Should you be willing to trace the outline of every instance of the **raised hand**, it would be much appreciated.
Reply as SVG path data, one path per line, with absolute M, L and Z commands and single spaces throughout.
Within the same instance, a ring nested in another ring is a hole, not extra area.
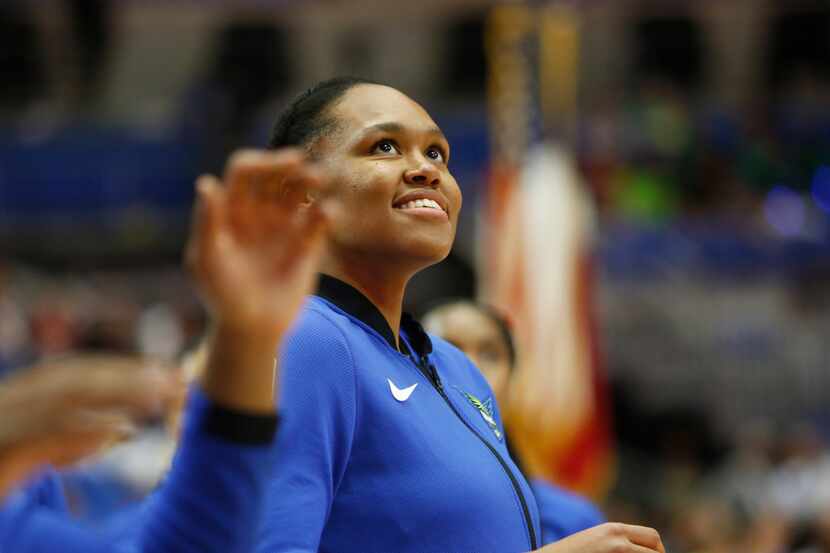
M 178 385 L 170 372 L 151 368 L 141 359 L 123 356 L 101 355 L 80 355 L 38 365 L 0 383 L 0 474 L 0 499 L 12 487 L 44 465 L 63 466 L 73 464 L 131 433 L 134 419 L 153 414 L 161 414 L 166 401 L 174 396 Z
M 547 553 L 666 553 L 658 532 L 651 528 L 640 526 L 617 523 L 606 523 L 572 535 L 562 540 L 549 544 L 537 551 Z
M 245 331 L 280 336 L 293 320 L 304 298 L 313 288 L 316 268 L 322 246 L 325 220 L 322 202 L 304 203 L 308 193 L 321 190 L 322 178 L 297 150 L 285 150 L 277 152 L 245 150 L 232 155 L 225 170 L 225 187 L 213 176 L 202 176 L 197 183 L 198 196 L 191 239 L 187 253 L 187 261 L 215 323 Z
M 327 218 L 324 180 L 297 150 L 267 151 L 245 150 L 230 156 L 223 184 L 213 176 L 202 176 L 197 183 L 198 195 L 190 241 L 187 250 L 187 262 L 212 318 L 214 328 L 203 385 L 210 396 L 226 405 L 253 410 L 273 409 L 274 390 L 265 384 L 268 370 L 273 382 L 273 366 L 278 342 L 295 318 L 306 296 L 312 291 L 323 246 Z

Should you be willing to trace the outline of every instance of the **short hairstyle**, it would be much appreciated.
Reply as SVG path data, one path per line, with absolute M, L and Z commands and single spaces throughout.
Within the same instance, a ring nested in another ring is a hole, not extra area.
M 309 146 L 312 141 L 328 132 L 334 127 L 336 122 L 331 118 L 326 116 L 327 109 L 339 100 L 348 91 L 355 86 L 365 84 L 382 84 L 358 77 L 336 77 L 318 83 L 296 97 L 280 115 L 274 127 L 269 144 L 270 148 Z

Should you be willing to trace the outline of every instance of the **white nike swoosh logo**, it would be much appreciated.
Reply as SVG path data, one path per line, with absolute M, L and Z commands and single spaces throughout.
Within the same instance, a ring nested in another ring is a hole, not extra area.
M 393 396 L 396 400 L 400 402 L 404 402 L 408 400 L 411 395 L 418 384 L 418 382 L 408 387 L 403 389 L 399 389 L 391 380 L 392 379 L 387 378 L 391 392 Z

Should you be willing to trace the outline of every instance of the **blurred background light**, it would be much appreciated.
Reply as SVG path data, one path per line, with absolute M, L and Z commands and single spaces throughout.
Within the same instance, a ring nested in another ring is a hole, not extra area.
M 801 195 L 786 186 L 779 185 L 772 188 L 765 198 L 763 210 L 766 221 L 775 232 L 784 237 L 795 237 L 801 234 L 804 228 L 806 217 L 806 209 L 805 202 Z
M 811 189 L 813 198 L 816 204 L 825 212 L 830 213 L 830 166 L 825 165 L 818 168 L 813 178 Z

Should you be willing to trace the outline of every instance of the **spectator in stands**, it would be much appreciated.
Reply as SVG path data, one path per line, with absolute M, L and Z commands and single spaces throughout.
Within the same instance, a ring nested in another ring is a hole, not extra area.
M 433 308 L 423 317 L 426 330 L 441 337 L 465 352 L 486 377 L 501 411 L 508 409 L 510 378 L 515 368 L 517 355 L 507 321 L 492 308 L 466 300 L 446 302 Z M 529 479 L 540 511 L 543 543 L 550 543 L 583 530 L 604 523 L 605 519 L 598 509 L 586 499 L 569 492 L 542 479 Z M 512 457 L 521 469 L 522 464 L 514 449 L 510 447 L 509 433 L 506 439 Z

